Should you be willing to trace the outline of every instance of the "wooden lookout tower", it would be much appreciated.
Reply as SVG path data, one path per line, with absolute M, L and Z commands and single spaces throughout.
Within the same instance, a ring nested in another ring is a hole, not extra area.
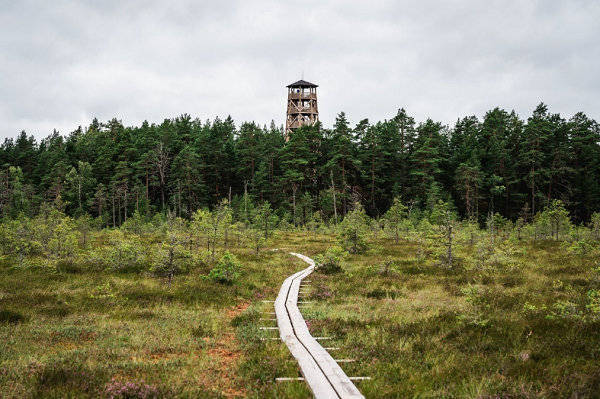
M 288 90 L 287 112 L 286 125 L 286 141 L 294 130 L 302 126 L 309 125 L 313 125 L 318 122 L 317 92 L 316 94 L 317 85 L 303 80 L 300 80 L 287 86 Z

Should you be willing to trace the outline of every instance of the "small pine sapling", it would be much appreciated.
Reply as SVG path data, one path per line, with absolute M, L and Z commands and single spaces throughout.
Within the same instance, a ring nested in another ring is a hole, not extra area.
M 227 285 L 231 285 L 239 276 L 239 272 L 242 268 L 241 264 L 238 260 L 236 256 L 227 251 L 221 258 L 217 264 L 209 273 L 208 278 L 218 283 Z
M 152 272 L 157 276 L 166 277 L 170 286 L 175 275 L 186 271 L 188 267 L 188 262 L 191 257 L 190 252 L 186 250 L 176 236 L 177 235 L 170 233 L 167 241 L 163 243 L 156 257 L 155 262 L 152 268 Z
M 384 217 L 389 227 L 392 231 L 394 236 L 395 243 L 398 244 L 399 240 L 400 232 L 403 226 L 403 223 L 406 219 L 408 215 L 408 208 L 401 202 L 400 198 L 397 197 L 393 199 L 393 204 L 385 214 Z
M 431 216 L 432 221 L 442 232 L 445 240 L 446 252 L 446 262 L 449 267 L 452 267 L 453 263 L 453 231 L 456 221 L 456 214 L 453 212 L 449 203 L 441 200 L 438 201 L 433 208 Z
M 369 226 L 369 219 L 364 210 L 361 204 L 357 202 L 354 205 L 354 209 L 347 214 L 339 226 L 338 238 L 344 249 L 354 254 L 364 252 L 368 247 L 365 236 Z

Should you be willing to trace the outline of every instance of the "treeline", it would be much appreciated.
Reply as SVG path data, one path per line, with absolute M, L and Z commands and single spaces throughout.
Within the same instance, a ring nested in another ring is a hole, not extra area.
M 299 129 L 286 142 L 283 131 L 272 123 L 269 128 L 246 122 L 237 127 L 231 118 L 203 122 L 185 115 L 156 124 L 143 123 L 140 127 L 126 127 L 117 119 L 101 124 L 95 119 L 90 125 L 63 136 L 56 132 L 38 142 L 24 131 L 15 139 L 6 139 L 0 148 L 0 211 L 4 217 L 35 216 L 45 204 L 51 203 L 73 217 L 88 214 L 109 226 L 121 225 L 136 212 L 150 216 L 158 212 L 189 218 L 200 208 L 213 208 L 225 198 L 229 200 L 236 216 L 240 219 L 261 202 L 269 202 L 280 218 L 295 224 L 307 224 L 317 210 L 322 220 L 340 220 L 359 201 L 371 217 L 383 216 L 396 196 L 413 212 L 431 210 L 440 199 L 453 204 L 460 216 L 484 223 L 490 214 L 498 213 L 510 220 L 522 219 L 526 222 L 555 199 L 561 200 L 576 222 L 588 222 L 593 212 L 600 210 L 600 129 L 597 122 L 580 112 L 567 120 L 540 104 L 526 121 L 514 113 L 497 108 L 486 113 L 482 120 L 472 116 L 460 119 L 451 127 L 429 119 L 419 124 L 401 108 L 393 118 L 372 124 L 366 119 L 351 127 L 344 113 L 339 114 L 331 130 L 318 126 Z

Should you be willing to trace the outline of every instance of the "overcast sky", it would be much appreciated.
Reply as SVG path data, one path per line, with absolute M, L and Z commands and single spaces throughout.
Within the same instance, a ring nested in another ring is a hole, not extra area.
M 373 121 L 392 117 L 401 106 L 419 121 L 429 117 L 452 125 L 459 116 L 481 115 L 495 106 L 516 110 L 525 119 L 540 100 L 548 104 L 551 110 L 569 116 L 580 110 L 600 121 L 600 1 L 480 1 L 324 1 L 126 1 L 28 1 L 0 0 L 0 138 L 16 136 L 23 129 L 39 138 L 48 135 L 55 128 L 65 134 L 97 117 L 101 122 L 116 117 L 126 125 L 136 125 L 145 120 L 157 123 L 184 113 L 204 119 L 230 115 L 237 121 L 283 124 L 285 113 L 286 85 L 301 78 L 318 84 L 320 118 L 328 128 L 339 111 L 345 111 L 354 123 L 365 117 Z

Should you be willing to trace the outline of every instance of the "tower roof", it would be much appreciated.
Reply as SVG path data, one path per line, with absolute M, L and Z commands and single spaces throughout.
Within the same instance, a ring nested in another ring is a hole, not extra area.
M 288 88 L 303 87 L 314 87 L 314 88 L 318 87 L 318 85 L 302 80 L 300 80 L 287 86 Z

